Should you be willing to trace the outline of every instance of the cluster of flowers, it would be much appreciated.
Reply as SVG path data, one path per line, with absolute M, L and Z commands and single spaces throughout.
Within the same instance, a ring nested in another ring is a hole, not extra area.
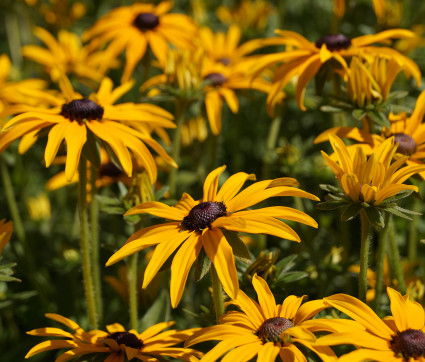
M 24 56 L 41 64 L 60 90 L 48 89 L 45 81 L 37 79 L 9 81 L 10 59 L 5 55 L 0 55 L 0 118 L 5 120 L 0 135 L 0 154 L 19 138 L 19 152 L 24 153 L 41 138 L 47 135 L 44 159 L 47 168 L 58 160 L 64 142 L 66 147 L 64 180 L 80 183 L 80 225 L 84 239 L 87 172 L 87 162 L 99 170 L 97 176 L 129 181 L 140 169 L 145 172 L 151 186 L 157 182 L 158 162 L 150 151 L 155 151 L 163 162 L 175 169 L 178 165 L 184 113 L 192 102 L 201 100 L 213 135 L 218 135 L 222 128 L 222 110 L 224 101 L 234 114 L 240 109 L 236 92 L 242 89 L 252 89 L 267 93 L 266 105 L 271 116 L 286 98 L 284 88 L 295 80 L 295 98 L 300 110 L 306 110 L 304 95 L 308 82 L 324 72 L 345 85 L 346 99 L 334 106 L 357 111 L 363 127 L 335 127 L 320 134 L 315 142 L 330 141 L 335 154 L 323 156 L 338 180 L 340 187 L 326 186 L 331 199 L 321 204 L 322 208 L 344 208 L 343 216 L 346 221 L 360 214 L 363 222 L 379 227 L 385 227 L 383 215 L 389 213 L 402 216 L 406 211 L 397 205 L 397 195 L 418 191 L 418 187 L 403 183 L 415 173 L 425 179 L 425 126 L 422 121 L 425 110 L 425 91 L 421 93 L 412 114 L 389 114 L 388 119 L 379 121 L 376 116 L 390 100 L 391 87 L 400 71 L 420 85 L 421 73 L 418 64 L 388 45 L 394 39 L 415 39 L 418 35 L 407 29 L 393 29 L 351 39 L 343 34 L 327 35 L 313 42 L 292 31 L 276 30 L 276 37 L 250 40 L 241 44 L 241 28 L 231 25 L 227 33 L 215 33 L 207 27 L 199 27 L 186 15 L 170 12 L 173 3 L 165 1 L 158 4 L 136 4 L 111 10 L 81 36 L 61 29 L 56 38 L 42 28 L 36 27 L 33 33 L 47 46 L 26 45 L 22 50 Z M 214 361 L 224 355 L 223 360 L 248 361 L 257 356 L 259 361 L 273 361 L 279 356 L 284 361 L 306 361 L 311 352 L 326 362 L 339 359 L 330 346 L 353 345 L 357 349 L 339 358 L 348 361 L 396 361 L 425 360 L 425 314 L 422 306 L 388 287 L 392 316 L 381 319 L 363 302 L 349 295 L 341 294 L 303 303 L 305 297 L 289 296 L 278 306 L 265 280 L 255 274 L 252 280 L 259 302 L 248 297 L 240 288 L 234 258 L 248 253 L 236 233 L 272 235 L 282 239 L 300 242 L 298 234 L 283 219 L 318 228 L 316 221 L 304 212 L 286 206 L 252 207 L 274 197 L 291 196 L 320 201 L 315 195 L 297 188 L 297 180 L 286 177 L 255 182 L 241 191 L 246 181 L 255 181 L 255 175 L 242 172 L 233 174 L 219 187 L 219 178 L 226 166 L 221 166 L 209 173 L 204 183 L 202 199 L 196 200 L 185 192 L 174 207 L 148 198 L 132 206 L 125 215 L 150 214 L 170 221 L 137 230 L 108 261 L 108 266 L 149 247 L 156 246 L 145 272 L 142 288 L 146 288 L 165 264 L 171 260 L 170 300 L 173 308 L 179 306 L 192 265 L 203 265 L 198 280 L 209 271 L 230 298 L 227 305 L 241 309 L 220 313 L 219 302 L 215 305 L 219 323 L 212 327 L 162 331 L 174 323 L 159 323 L 140 333 L 134 329 L 128 331 L 118 323 L 107 326 L 106 331 L 98 330 L 91 291 L 91 271 L 83 265 L 89 321 L 94 329 L 87 332 L 71 320 L 56 314 L 45 315 L 65 325 L 71 332 L 51 327 L 32 330 L 31 335 L 60 338 L 41 342 L 29 351 L 26 358 L 52 349 L 67 349 L 56 361 L 100 355 L 107 361 L 141 360 L 156 361 L 165 356 L 191 361 Z M 146 74 L 140 89 L 150 97 L 169 96 L 176 101 L 175 115 L 156 105 L 148 103 L 116 102 L 134 87 L 138 66 L 142 66 Z M 119 56 L 126 53 L 120 85 L 116 86 L 106 73 L 120 68 Z M 324 310 L 332 307 L 352 318 L 312 318 Z M 221 341 L 206 354 L 187 347 L 209 340 Z M 154 133 L 168 146 L 170 142 L 166 129 L 176 128 L 172 155 L 153 137 Z M 0 251 L 10 238 L 11 224 L 0 223 Z M 269 46 L 285 48 L 269 54 L 252 54 Z M 147 79 L 151 63 L 159 69 L 160 74 Z M 170 194 L 175 197 L 174 171 L 170 171 Z M 59 187 L 63 182 L 57 178 L 50 181 L 50 188 Z M 348 138 L 361 143 L 347 146 L 340 138 Z M 75 91 L 88 86 L 93 92 L 88 95 Z M 91 252 L 82 242 L 82 260 Z M 367 273 L 366 259 L 360 266 L 360 275 Z M 344 11 L 341 2 L 334 2 L 339 15 Z M 366 289 L 361 283 L 360 299 L 365 299 Z M 214 298 L 223 296 L 214 291 Z

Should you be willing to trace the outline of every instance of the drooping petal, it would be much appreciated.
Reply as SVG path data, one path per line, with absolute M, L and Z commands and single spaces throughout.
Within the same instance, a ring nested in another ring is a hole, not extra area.
M 202 234 L 201 240 L 205 251 L 215 268 L 219 279 L 223 286 L 224 291 L 228 294 L 230 298 L 235 299 L 237 296 L 239 288 L 238 280 L 233 251 L 231 247 L 222 233 L 219 229 L 205 229 Z
M 195 261 L 202 247 L 201 237 L 195 233 L 191 233 L 190 237 L 185 242 L 180 248 L 174 258 L 171 267 L 170 296 L 172 308 L 176 308 L 179 303 L 182 296 L 185 284 L 191 267 Z

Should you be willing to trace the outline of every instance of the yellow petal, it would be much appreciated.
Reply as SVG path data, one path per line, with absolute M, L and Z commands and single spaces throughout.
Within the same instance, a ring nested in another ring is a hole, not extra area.
M 254 288 L 257 294 L 258 300 L 264 314 L 267 319 L 277 317 L 277 309 L 275 299 L 269 287 L 264 279 L 260 277 L 256 274 L 253 276 L 252 283 Z
M 214 201 L 216 198 L 218 183 L 219 176 L 223 173 L 226 168 L 225 164 L 224 166 L 219 167 L 213 171 L 209 173 L 204 183 L 203 192 L 203 200 L 204 202 L 209 201 Z

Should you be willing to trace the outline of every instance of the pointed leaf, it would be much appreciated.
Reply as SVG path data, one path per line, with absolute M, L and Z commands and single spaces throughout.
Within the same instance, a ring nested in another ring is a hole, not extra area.
M 209 271 L 211 265 L 211 261 L 208 257 L 203 248 L 202 248 L 197 258 L 195 263 L 194 280 L 197 282 L 203 278 L 205 274 Z
M 239 237 L 237 233 L 232 231 L 222 228 L 220 229 L 225 237 L 229 244 L 232 248 L 234 256 L 240 258 L 243 262 L 247 263 L 251 262 L 251 256 L 246 246 L 243 242 Z
M 362 205 L 358 203 L 353 203 L 351 204 L 350 204 L 346 207 L 341 216 L 341 220 L 344 221 L 348 221 L 352 219 L 356 216 L 358 215 L 362 208 Z
M 368 218 L 372 225 L 376 227 L 377 228 L 382 228 L 385 226 L 384 219 L 382 215 L 382 212 L 375 207 L 371 207 L 363 209 L 367 212 L 366 213 Z

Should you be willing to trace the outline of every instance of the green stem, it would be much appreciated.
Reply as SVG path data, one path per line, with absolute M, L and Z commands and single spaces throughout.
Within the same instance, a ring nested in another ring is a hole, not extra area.
M 83 159 L 80 159 L 79 166 L 79 183 L 78 204 L 80 224 L 80 245 L 83 277 L 89 324 L 90 328 L 97 329 L 98 327 L 98 317 L 96 307 L 96 300 L 94 288 L 91 262 L 89 236 L 87 200 L 87 193 L 86 189 L 87 185 L 87 161 Z
M 13 222 L 13 226 L 14 232 L 25 248 L 26 248 L 26 238 L 22 220 L 19 211 L 15 197 L 12 183 L 8 168 L 5 161 L 3 157 L 0 157 L 1 174 L 4 190 L 4 191 Z
M 218 277 L 217 273 L 213 264 L 211 264 L 210 272 L 213 294 L 213 300 L 216 317 L 216 321 L 218 325 L 219 323 L 220 318 L 224 313 L 224 309 L 223 292 L 221 283 Z
M 131 255 L 129 259 L 128 281 L 129 293 L 129 303 L 130 323 L 132 329 L 138 330 L 138 303 L 137 280 L 137 276 L 138 254 L 136 253 Z
M 174 134 L 173 141 L 172 155 L 171 156 L 178 165 L 180 160 L 181 137 L 181 133 L 184 120 L 184 114 L 186 110 L 186 101 L 181 99 L 176 99 L 176 109 L 175 120 L 177 127 Z M 177 169 L 171 168 L 169 176 L 170 198 L 176 198 L 176 187 L 177 173 Z
M 0 166 L 3 185 L 3 191 L 6 196 L 6 199 L 13 223 L 13 230 L 21 244 L 23 249 L 23 257 L 28 270 L 28 277 L 32 287 L 37 291 L 44 308 L 50 304 L 44 288 L 37 279 L 37 271 L 33 256 L 34 254 L 26 238 L 25 231 L 17 203 L 15 197 L 13 186 L 8 167 L 3 157 L 0 155 Z
M 94 291 L 96 300 L 96 305 L 98 316 L 99 321 L 102 321 L 103 309 L 102 297 L 101 280 L 100 261 L 99 255 L 100 251 L 98 229 L 98 223 L 99 207 L 97 197 L 96 198 L 97 192 L 96 182 L 97 178 L 97 169 L 91 164 L 91 201 L 90 205 L 91 237 L 91 252 L 94 287 Z
M 361 225 L 361 240 L 360 261 L 359 284 L 359 299 L 364 302 L 366 302 L 367 282 L 367 278 L 368 260 L 370 244 L 370 223 L 365 211 L 363 209 L 360 213 Z
M 389 213 L 385 213 L 385 224 L 384 228 L 380 231 L 379 236 L 379 242 L 377 250 L 376 273 L 375 294 L 375 298 L 374 302 L 375 308 L 375 312 L 378 314 L 380 311 L 381 305 L 380 301 L 382 296 L 384 284 L 384 270 L 385 258 L 387 251 L 387 244 L 389 225 L 388 227 L 389 219 Z
M 275 150 L 281 124 L 282 120 L 281 107 L 275 112 L 277 112 L 276 116 L 272 120 L 270 126 L 266 146 L 266 152 L 263 158 L 263 162 L 262 177 L 263 180 L 270 178 L 270 169 L 271 165 L 275 159 L 276 153 L 275 155 Z
M 401 265 L 400 256 L 396 239 L 395 235 L 394 224 L 392 215 L 390 215 L 389 222 L 389 251 L 391 255 L 390 262 L 391 260 L 391 269 L 395 276 L 398 283 L 398 289 L 403 296 L 406 292 L 406 287 L 403 273 Z
M 420 215 L 413 214 L 411 223 L 410 221 L 410 226 L 408 244 L 408 261 L 412 261 L 417 259 L 417 249 L 419 237 L 418 236 L 418 224 Z M 418 198 L 414 198 L 413 211 L 419 213 L 421 210 L 423 201 Z

